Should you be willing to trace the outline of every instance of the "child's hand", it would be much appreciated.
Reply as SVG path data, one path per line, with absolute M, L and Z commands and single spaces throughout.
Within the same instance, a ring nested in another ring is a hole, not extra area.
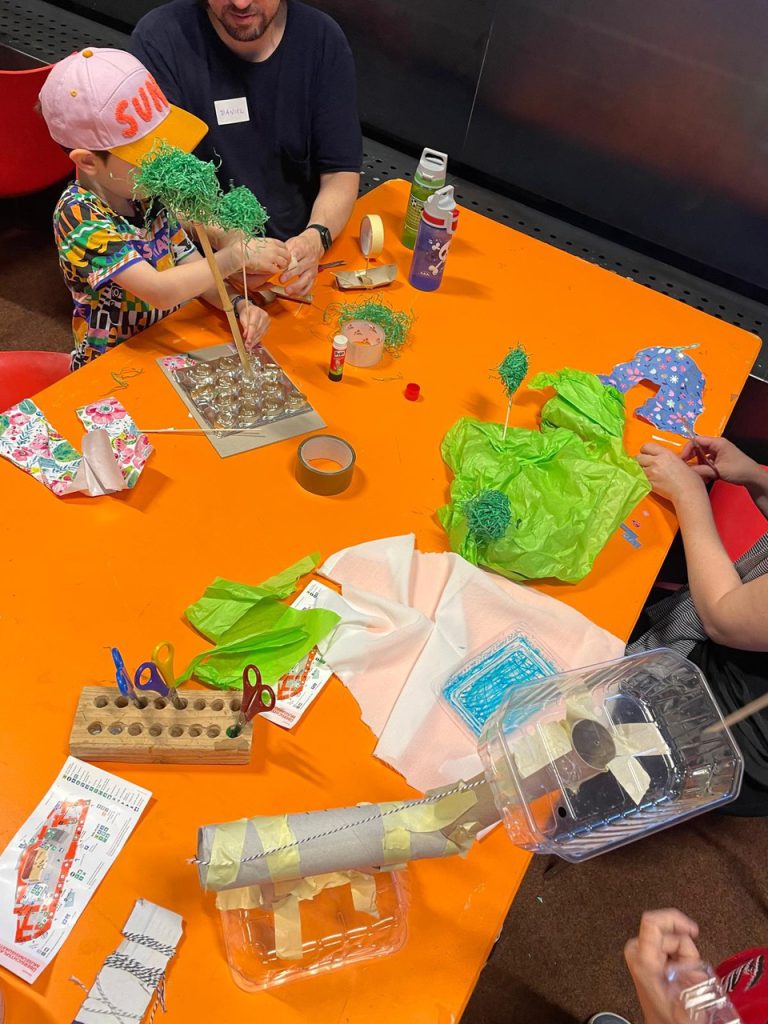
M 654 491 L 658 494 L 676 503 L 688 493 L 703 486 L 701 478 L 682 457 L 655 443 L 648 443 L 643 445 L 636 459 L 643 469 Z
M 245 247 L 246 261 L 246 271 L 250 274 L 270 277 L 277 273 L 284 271 L 290 263 L 291 255 L 285 243 L 276 239 L 266 238 L 258 238 L 249 240 Z
M 699 930 L 696 923 L 676 909 L 650 911 L 643 914 L 638 936 L 629 940 L 625 947 L 625 958 L 634 982 L 647 1024 L 679 1024 L 688 1020 L 688 1015 L 671 994 L 666 972 L 673 967 L 693 967 L 699 963 L 701 958 L 695 943 Z
M 734 444 L 722 437 L 705 437 L 696 435 L 695 443 L 711 461 L 713 465 L 693 465 L 693 470 L 705 480 L 714 480 L 718 474 L 721 479 L 736 484 L 746 484 L 759 472 L 757 464 Z M 687 460 L 695 457 L 695 449 L 693 441 L 689 441 L 681 453 L 683 459 Z
M 243 332 L 244 341 L 247 351 L 253 351 L 257 349 L 270 324 L 270 317 L 265 311 L 251 302 L 239 302 L 238 318 Z

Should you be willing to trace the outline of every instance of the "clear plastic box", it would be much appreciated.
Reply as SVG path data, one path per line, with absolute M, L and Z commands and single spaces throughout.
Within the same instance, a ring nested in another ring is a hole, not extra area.
M 298 904 L 301 921 L 301 959 L 282 959 L 276 950 L 275 915 L 271 907 L 242 910 L 219 910 L 227 958 L 234 981 L 243 990 L 255 992 L 396 952 L 404 945 L 407 937 L 408 894 L 406 873 L 402 871 L 374 872 L 376 915 L 355 909 L 350 884 L 325 888 L 311 899 L 300 900 Z
M 705 963 L 676 965 L 668 971 L 667 978 L 669 985 L 670 998 L 678 1002 L 686 1020 L 691 1024 L 741 1024 L 741 1019 L 711 965 Z
M 722 723 L 720 712 L 700 670 L 676 652 L 661 649 L 515 686 L 504 705 L 487 721 L 477 748 L 511 841 L 528 850 L 556 854 L 573 863 L 589 858 L 726 803 L 738 796 L 743 770 L 742 757 L 727 729 L 705 734 L 706 727 Z

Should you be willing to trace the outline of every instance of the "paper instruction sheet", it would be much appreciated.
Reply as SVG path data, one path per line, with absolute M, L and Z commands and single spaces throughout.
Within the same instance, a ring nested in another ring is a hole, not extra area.
M 151 792 L 70 756 L 49 790 L 0 856 L 0 964 L 27 982 L 33 982 L 54 957 L 133 830 L 151 796 Z
M 333 673 L 316 647 L 288 673 L 279 680 L 276 687 L 277 703 L 273 711 L 260 713 L 262 718 L 288 729 L 293 728 L 322 689 Z M 330 589 L 316 581 L 311 581 L 291 605 L 302 610 L 316 607 L 319 594 Z M 325 644 L 330 641 L 326 637 Z

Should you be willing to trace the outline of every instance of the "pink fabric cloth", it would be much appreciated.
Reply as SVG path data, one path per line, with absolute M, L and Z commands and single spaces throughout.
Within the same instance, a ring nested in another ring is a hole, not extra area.
M 510 634 L 522 632 L 556 656 L 558 670 L 564 671 L 622 656 L 625 643 L 559 601 L 474 567 L 454 553 L 423 553 L 416 551 L 413 534 L 364 543 L 332 555 L 320 569 L 321 574 L 342 586 L 342 597 L 326 589 L 321 603 L 343 617 L 323 655 L 360 704 L 362 717 L 379 739 L 374 753 L 399 771 L 420 791 L 469 777 L 482 770 L 474 737 L 456 720 L 438 696 L 441 686 L 458 668 L 490 644 Z

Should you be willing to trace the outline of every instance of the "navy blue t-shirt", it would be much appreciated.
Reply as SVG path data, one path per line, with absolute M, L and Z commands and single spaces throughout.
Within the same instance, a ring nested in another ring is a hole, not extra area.
M 153 74 L 170 101 L 206 121 L 210 130 L 194 153 L 204 160 L 221 160 L 219 175 L 222 185 L 247 185 L 269 211 L 268 234 L 284 240 L 303 231 L 308 224 L 321 173 L 361 170 L 362 143 L 356 98 L 355 68 L 349 45 L 339 26 L 327 14 L 294 0 L 289 0 L 283 38 L 274 53 L 263 62 L 247 62 L 232 52 L 218 36 L 199 0 L 174 0 L 150 12 L 138 22 L 132 37 L 132 51 Z M 238 100 L 245 97 L 249 121 L 218 124 L 216 101 Z

